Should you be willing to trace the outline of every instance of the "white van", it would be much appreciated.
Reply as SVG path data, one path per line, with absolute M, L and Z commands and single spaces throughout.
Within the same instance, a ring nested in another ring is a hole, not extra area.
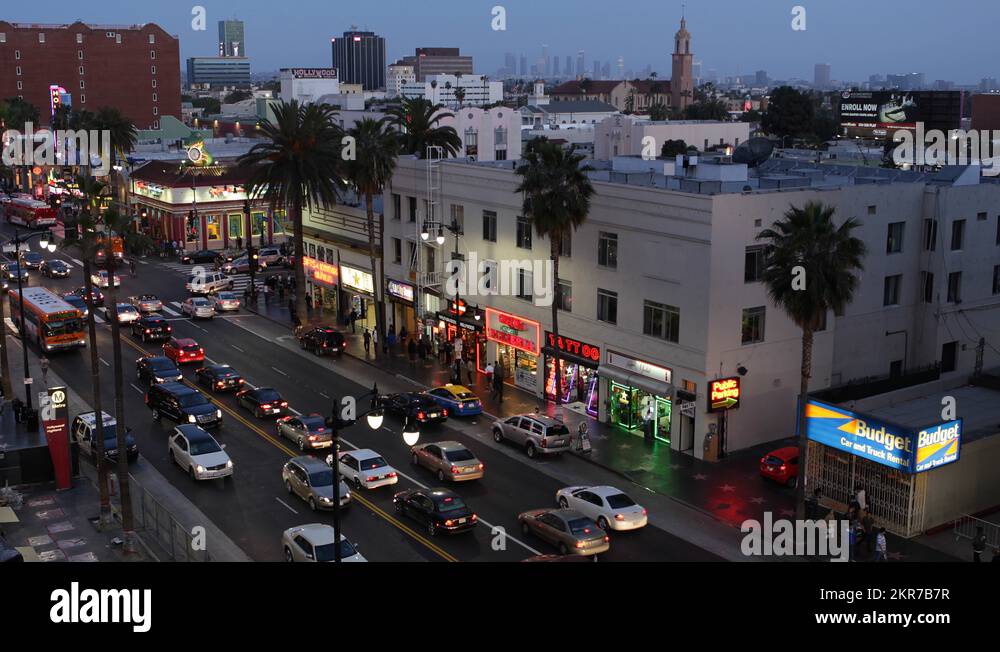
M 212 272 L 207 271 L 190 276 L 185 286 L 186 290 L 191 294 L 200 295 L 212 294 L 221 290 L 231 290 L 234 286 L 234 282 L 232 278 L 221 272 Z

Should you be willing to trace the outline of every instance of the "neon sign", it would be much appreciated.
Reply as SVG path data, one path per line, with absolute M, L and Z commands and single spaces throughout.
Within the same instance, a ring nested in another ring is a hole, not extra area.
M 486 308 L 486 335 L 488 339 L 538 356 L 540 349 L 540 327 L 539 323 L 489 308 Z
M 738 408 L 740 404 L 741 394 L 741 386 L 739 377 L 728 378 L 709 381 L 709 412 L 716 412 L 725 410 Z
M 331 288 L 336 287 L 339 276 L 338 266 L 320 261 L 314 258 L 304 257 L 303 264 L 308 278 L 314 282 Z

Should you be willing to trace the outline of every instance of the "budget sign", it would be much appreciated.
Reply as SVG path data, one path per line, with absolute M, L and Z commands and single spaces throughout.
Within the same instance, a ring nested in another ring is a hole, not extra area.
M 918 473 L 957 461 L 960 453 L 962 429 L 962 420 L 958 419 L 921 430 L 917 432 L 917 446 L 914 471 Z

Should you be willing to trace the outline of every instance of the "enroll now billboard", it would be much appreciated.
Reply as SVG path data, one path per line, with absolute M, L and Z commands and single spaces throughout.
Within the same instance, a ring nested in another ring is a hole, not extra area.
M 805 428 L 808 439 L 907 473 L 921 473 L 958 460 L 961 446 L 962 419 L 946 422 L 920 429 L 913 429 L 886 422 L 870 415 L 855 412 L 810 398 L 806 406 Z

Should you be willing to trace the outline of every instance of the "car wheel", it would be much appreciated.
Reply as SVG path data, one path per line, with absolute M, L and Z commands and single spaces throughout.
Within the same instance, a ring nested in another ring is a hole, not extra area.
M 428 522 L 427 529 L 428 535 L 432 537 L 436 536 L 437 531 L 435 526 L 433 522 L 429 523 Z
M 786 484 L 789 488 L 795 488 L 797 485 L 797 476 L 794 476 L 788 480 Z
M 264 416 L 262 412 L 259 408 L 255 408 L 254 410 L 254 414 L 256 418 L 260 419 Z
M 495 442 L 499 444 L 503 442 L 503 437 L 502 432 L 499 428 L 495 428 L 493 432 L 493 437 Z
M 561 555 L 565 555 L 564 556 L 569 554 L 569 552 L 568 548 L 565 543 L 560 543 L 558 548 Z
M 294 492 L 291 486 L 289 481 L 285 480 L 285 487 L 288 494 L 290 495 Z
M 526 536 L 530 535 L 531 531 L 527 523 L 526 522 L 522 522 L 521 527 L 522 534 Z
M 606 532 L 610 531 L 611 529 L 609 522 L 604 516 L 600 516 L 597 520 L 598 526 Z
M 411 463 L 416 466 L 419 466 L 419 459 L 417 454 L 413 454 L 411 458 Z
M 363 487 L 360 477 L 355 477 L 354 480 L 354 485 L 356 489 L 360 491 Z
M 558 501 L 558 505 L 559 504 L 561 508 L 568 508 L 568 500 L 564 497 L 560 497 Z
M 397 500 L 399 501 L 394 501 L 394 506 L 396 513 L 401 514 L 403 513 L 403 505 L 401 500 Z
M 286 546 L 284 550 L 285 561 L 290 563 L 294 561 L 292 553 L 290 549 Z
M 537 454 L 536 448 L 532 442 L 528 442 L 526 449 L 526 453 L 529 458 L 534 459 Z
M 308 504 L 309 508 L 313 511 L 317 511 L 317 506 L 315 500 L 311 495 L 308 500 Z
M 437 477 L 440 483 L 445 481 L 445 476 L 443 470 L 439 469 L 437 473 Z
M 157 422 L 160 421 L 161 417 L 159 410 L 153 408 L 152 413 L 152 419 Z

